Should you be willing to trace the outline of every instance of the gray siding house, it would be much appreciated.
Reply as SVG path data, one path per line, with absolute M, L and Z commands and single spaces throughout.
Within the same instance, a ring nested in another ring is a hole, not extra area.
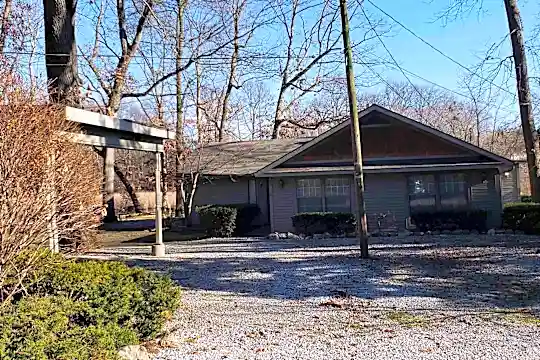
M 369 228 L 374 229 L 382 213 L 386 222 L 397 228 L 404 228 L 411 212 L 463 208 L 488 210 L 488 226 L 493 227 L 500 225 L 503 201 L 500 177 L 513 173 L 513 162 L 504 158 L 377 105 L 373 105 L 360 113 L 365 179 L 365 200 Z M 195 196 L 195 205 L 210 204 L 257 203 L 262 212 L 258 225 L 269 225 L 270 231 L 293 231 L 292 216 L 302 212 L 327 211 L 353 212 L 355 207 L 355 188 L 353 184 L 353 158 L 350 121 L 345 121 L 315 138 L 285 139 L 212 144 L 202 149 L 200 171 L 204 176 Z

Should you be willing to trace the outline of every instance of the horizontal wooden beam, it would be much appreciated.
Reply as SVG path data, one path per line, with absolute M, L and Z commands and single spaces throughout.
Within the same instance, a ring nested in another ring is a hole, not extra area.
M 156 152 L 163 152 L 164 148 L 162 144 L 158 144 L 139 141 L 122 139 L 115 137 L 107 137 L 77 133 L 62 132 L 62 135 L 68 137 L 71 141 L 82 144 L 87 145 L 102 147 L 116 148 L 123 149 Z
M 175 139 L 175 133 L 166 129 L 157 128 L 141 124 L 131 121 L 117 118 L 86 110 L 70 107 L 66 107 L 66 119 L 76 123 L 83 124 L 125 132 L 140 134 L 161 139 Z

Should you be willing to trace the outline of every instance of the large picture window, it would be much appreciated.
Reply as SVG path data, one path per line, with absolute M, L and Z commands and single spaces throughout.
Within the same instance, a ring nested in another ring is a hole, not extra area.
M 469 201 L 468 194 L 468 188 L 465 174 L 461 173 L 443 173 L 436 175 L 416 175 L 410 176 L 408 180 L 409 194 L 409 201 L 411 212 L 430 211 L 440 209 L 449 209 L 462 208 L 467 206 Z
M 439 182 L 440 204 L 442 208 L 457 208 L 466 206 L 468 202 L 468 195 L 465 177 L 464 173 L 458 173 L 454 174 L 442 174 L 439 178 Z
M 416 212 L 432 210 L 436 209 L 436 196 L 435 177 L 432 175 L 417 175 L 409 177 L 409 200 L 411 211 Z
M 325 210 L 328 212 L 350 212 L 350 184 L 349 179 L 345 178 L 329 178 L 325 180 Z
M 328 178 L 324 179 L 314 178 L 297 180 L 297 189 L 296 193 L 299 213 L 308 212 L 350 212 L 351 208 L 350 182 L 348 178 Z
M 323 211 L 322 193 L 321 180 L 314 178 L 312 179 L 302 179 L 297 181 L 297 192 L 298 208 L 298 212 L 302 213 L 305 212 L 319 212 Z

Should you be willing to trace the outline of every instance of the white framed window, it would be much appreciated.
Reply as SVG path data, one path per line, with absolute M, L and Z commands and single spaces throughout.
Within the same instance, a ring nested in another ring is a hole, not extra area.
M 441 208 L 458 208 L 468 206 L 468 189 L 465 174 L 461 173 L 447 173 L 439 175 L 439 186 L 440 202 Z
M 296 192 L 298 207 L 298 213 L 309 212 L 350 212 L 351 208 L 350 182 L 348 178 L 327 178 L 325 179 L 313 178 L 301 179 L 297 180 L 297 185 Z
M 409 196 L 409 203 L 411 212 L 427 211 L 436 209 L 436 195 L 435 176 L 428 174 L 426 175 L 416 175 L 410 176 L 408 180 Z
M 303 179 L 297 180 L 297 188 L 296 193 L 298 205 L 298 213 L 311 212 L 319 212 L 323 211 L 323 202 L 321 180 L 316 178 L 310 179 Z
M 350 200 L 351 200 L 350 186 L 350 182 L 348 178 L 326 178 L 325 181 L 325 211 L 330 212 L 350 212 L 351 208 Z

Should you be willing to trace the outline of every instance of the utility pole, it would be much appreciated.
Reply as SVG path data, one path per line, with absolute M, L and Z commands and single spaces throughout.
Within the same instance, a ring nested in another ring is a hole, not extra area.
M 525 45 L 522 22 L 517 0 L 504 0 L 508 23 L 513 53 L 517 87 L 517 91 L 523 134 L 525 145 L 531 190 L 532 196 L 535 202 L 540 202 L 540 194 L 539 163 L 540 149 L 537 131 L 534 122 L 532 110 L 531 96 L 529 84 Z
M 369 257 L 368 250 L 368 245 L 367 222 L 365 208 L 363 171 L 361 141 L 361 133 L 359 121 L 356 95 L 352 56 L 349 33 L 349 24 L 346 0 L 340 0 L 342 31 L 346 69 L 346 73 L 349 105 L 352 128 L 354 163 L 354 175 L 356 186 L 357 209 L 356 210 L 357 234 L 361 249 L 361 258 L 365 259 Z

